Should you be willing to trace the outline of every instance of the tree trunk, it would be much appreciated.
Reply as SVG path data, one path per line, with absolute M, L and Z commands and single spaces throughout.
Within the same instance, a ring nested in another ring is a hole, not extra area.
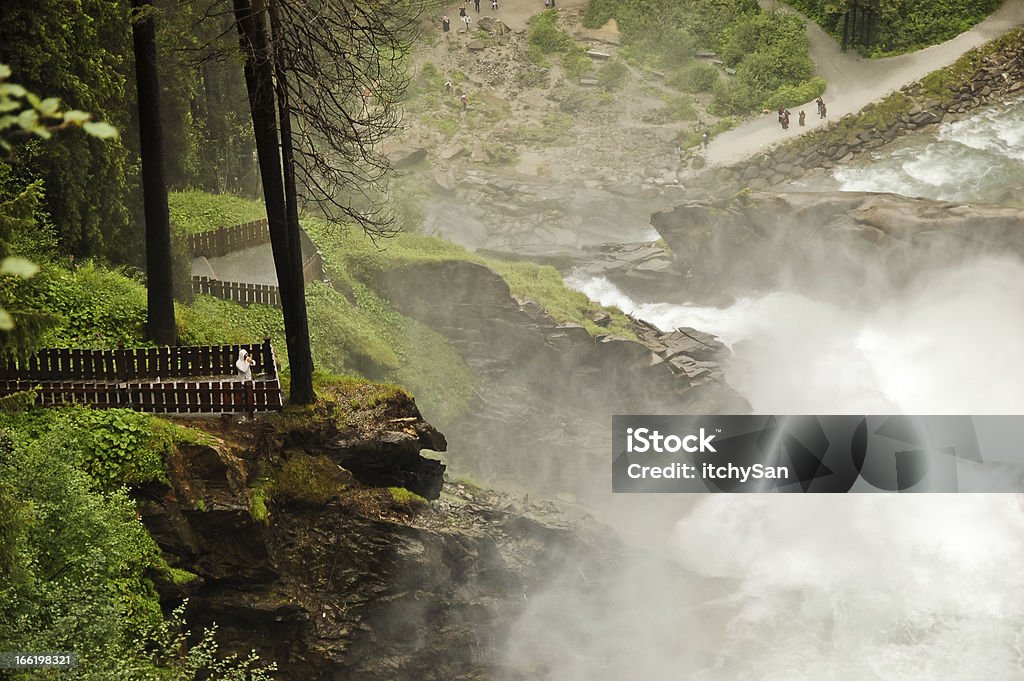
M 140 134 L 140 150 L 145 219 L 145 238 L 147 285 L 147 336 L 157 344 L 170 345 L 178 343 L 173 302 L 172 256 L 167 187 L 165 175 L 162 127 L 160 119 L 160 91 L 156 60 L 155 21 L 151 13 L 132 23 Z M 151 12 L 150 0 L 132 0 L 133 9 Z
M 272 56 L 266 31 L 265 10 L 262 0 L 234 0 L 234 12 L 240 36 L 240 44 L 245 60 L 244 70 L 249 99 L 271 241 L 281 298 L 290 371 L 290 401 L 296 404 L 308 404 L 316 401 L 311 378 L 313 369 L 310 349 L 300 254 L 297 269 L 290 256 L 292 246 L 285 198 L 279 142 Z M 301 248 L 296 234 L 295 248 Z

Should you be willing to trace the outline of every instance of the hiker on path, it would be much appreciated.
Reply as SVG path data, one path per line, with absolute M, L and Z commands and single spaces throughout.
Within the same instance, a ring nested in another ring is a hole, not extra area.
M 498 0 L 491 0 L 491 7 L 492 11 L 497 11 L 498 9 Z
M 806 115 L 804 110 L 799 111 L 799 125 L 802 127 L 806 126 L 805 125 Z
M 467 111 L 468 107 L 468 99 L 467 94 L 463 93 L 460 98 L 460 99 L 462 103 L 463 111 Z
M 825 104 L 821 96 L 819 96 L 816 101 L 819 115 L 819 118 L 823 119 L 827 117 L 827 109 Z
M 782 127 L 784 131 L 789 129 L 790 118 L 791 114 L 787 107 L 783 110 L 782 121 Z
M 465 24 L 467 34 L 470 30 L 471 18 L 469 15 L 467 15 L 463 17 L 463 21 Z
M 467 16 L 466 6 L 464 4 L 463 6 L 459 8 L 459 10 L 460 20 L 466 16 Z
M 480 11 L 480 0 L 474 0 L 474 4 L 475 10 L 478 14 Z
M 452 80 L 446 80 L 445 84 L 444 84 L 446 92 L 446 94 L 451 95 L 453 92 L 453 85 L 451 81 Z
M 450 29 L 450 20 L 446 15 L 442 21 L 442 29 L 445 34 L 449 33 Z
M 705 151 L 708 147 L 710 142 L 710 135 L 708 131 L 704 131 L 702 139 L 702 144 Z

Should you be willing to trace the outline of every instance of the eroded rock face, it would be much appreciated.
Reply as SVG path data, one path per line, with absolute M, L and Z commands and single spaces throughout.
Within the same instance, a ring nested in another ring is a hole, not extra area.
M 194 632 L 215 622 L 222 650 L 246 655 L 252 649 L 279 666 L 278 678 L 288 681 L 392 681 L 396 679 L 484 679 L 501 660 L 507 633 L 534 593 L 568 562 L 598 566 L 625 550 L 606 529 L 591 522 L 571 521 L 549 504 L 535 504 L 455 482 L 437 502 L 408 504 L 388 490 L 366 487 L 340 468 L 312 483 L 319 498 L 313 499 L 294 489 L 268 497 L 266 518 L 256 519 L 255 494 L 271 463 L 283 470 L 296 457 L 326 456 L 332 461 L 345 447 L 344 441 L 321 441 L 320 435 L 336 427 L 313 419 L 310 424 L 284 428 L 259 422 L 226 428 L 218 444 L 185 446 L 174 452 L 169 486 L 139 495 L 142 517 L 170 564 L 199 575 L 184 587 L 163 587 L 162 596 L 170 608 L 186 595 L 190 600 L 186 616 Z M 405 421 L 411 431 L 418 424 Z
M 677 264 L 708 290 L 730 289 L 737 291 L 785 285 L 824 287 L 848 287 L 850 282 L 867 281 L 882 285 L 899 285 L 918 272 L 963 261 L 968 256 L 990 253 L 1024 253 L 1024 212 L 1018 209 L 942 202 L 885 194 L 845 192 L 771 194 L 754 192 L 723 202 L 691 202 L 654 215 L 650 221 L 673 250 Z
M 462 470 L 493 483 L 549 494 L 568 494 L 581 499 L 607 489 L 611 418 L 613 414 L 674 413 L 747 413 L 750 406 L 724 383 L 719 362 L 729 355 L 728 350 L 709 336 L 679 332 L 663 333 L 651 325 L 635 322 L 636 340 L 607 335 L 592 336 L 583 326 L 558 322 L 534 301 L 512 297 L 504 280 L 489 268 L 472 262 L 456 261 L 422 266 L 412 265 L 381 274 L 375 286 L 400 312 L 427 324 L 446 337 L 478 377 L 477 396 L 464 417 L 444 425 L 452 444 L 452 460 Z M 609 320 L 597 314 L 593 322 L 607 325 Z

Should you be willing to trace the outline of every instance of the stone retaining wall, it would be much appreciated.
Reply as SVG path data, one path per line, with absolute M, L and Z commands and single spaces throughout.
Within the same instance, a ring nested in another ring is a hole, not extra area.
M 881 147 L 909 132 L 964 118 L 976 109 L 1005 101 L 1016 96 L 1024 97 L 1024 31 L 1017 30 L 992 43 L 966 55 L 952 67 L 932 74 L 919 82 L 905 87 L 878 102 L 870 104 L 857 114 L 846 116 L 828 127 L 804 135 L 756 157 L 728 167 L 704 170 L 688 184 L 705 195 L 709 189 L 719 195 L 732 194 L 744 188 L 763 189 L 799 178 L 815 169 L 828 169 L 848 163 L 862 154 Z M 975 62 L 976 66 L 959 79 L 952 74 Z M 945 78 L 954 82 L 939 87 L 933 86 Z

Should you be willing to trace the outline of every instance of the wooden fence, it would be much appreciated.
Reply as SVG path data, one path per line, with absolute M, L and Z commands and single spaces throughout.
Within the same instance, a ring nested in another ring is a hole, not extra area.
M 221 257 L 233 251 L 269 243 L 269 229 L 266 219 L 229 227 L 224 227 L 205 232 L 188 235 L 188 244 L 193 257 Z M 192 294 L 205 294 L 244 305 L 259 304 L 281 307 L 279 287 L 271 285 L 224 281 L 202 276 L 192 276 L 191 281 Z M 322 255 L 305 232 L 300 230 L 302 252 L 310 254 L 303 259 L 302 272 L 304 285 L 317 280 L 322 281 L 326 279 Z
M 185 381 L 130 383 L 99 383 L 45 382 L 22 380 L 0 380 L 0 394 L 4 395 L 35 389 L 37 396 L 36 405 L 48 407 L 79 403 L 101 408 L 123 408 L 152 413 L 209 413 L 242 412 L 250 413 L 280 410 L 284 404 L 279 379 L 268 380 L 245 381 L 227 380 L 191 382 Z
M 193 294 L 204 294 L 231 301 L 244 305 L 261 304 L 281 308 L 279 288 L 277 286 L 223 281 L 201 276 L 192 276 L 191 281 Z
M 277 377 L 277 372 L 272 347 L 269 339 L 259 344 L 204 346 L 183 346 L 103 350 L 66 348 L 44 349 L 28 357 L 10 358 L 0 368 L 0 380 L 15 379 L 58 381 L 77 381 L 86 380 L 107 381 L 233 375 L 236 371 L 234 365 L 240 349 L 246 349 L 255 361 L 251 373 Z
M 229 227 L 222 227 L 209 231 L 187 235 L 187 241 L 192 257 L 221 257 L 231 252 L 270 243 L 269 229 L 267 220 L 263 219 Z
M 160 413 L 254 412 L 281 409 L 283 401 L 273 349 L 269 339 L 260 344 L 174 347 L 103 350 L 58 348 L 42 350 L 29 357 L 8 360 L 0 369 L 0 396 L 35 389 L 40 406 L 82 403 L 104 408 L 118 407 Z M 243 347 L 254 357 L 253 375 L 264 375 L 259 380 L 243 382 L 222 377 L 236 374 L 234 363 Z M 197 376 L 210 378 L 202 381 L 179 380 Z

